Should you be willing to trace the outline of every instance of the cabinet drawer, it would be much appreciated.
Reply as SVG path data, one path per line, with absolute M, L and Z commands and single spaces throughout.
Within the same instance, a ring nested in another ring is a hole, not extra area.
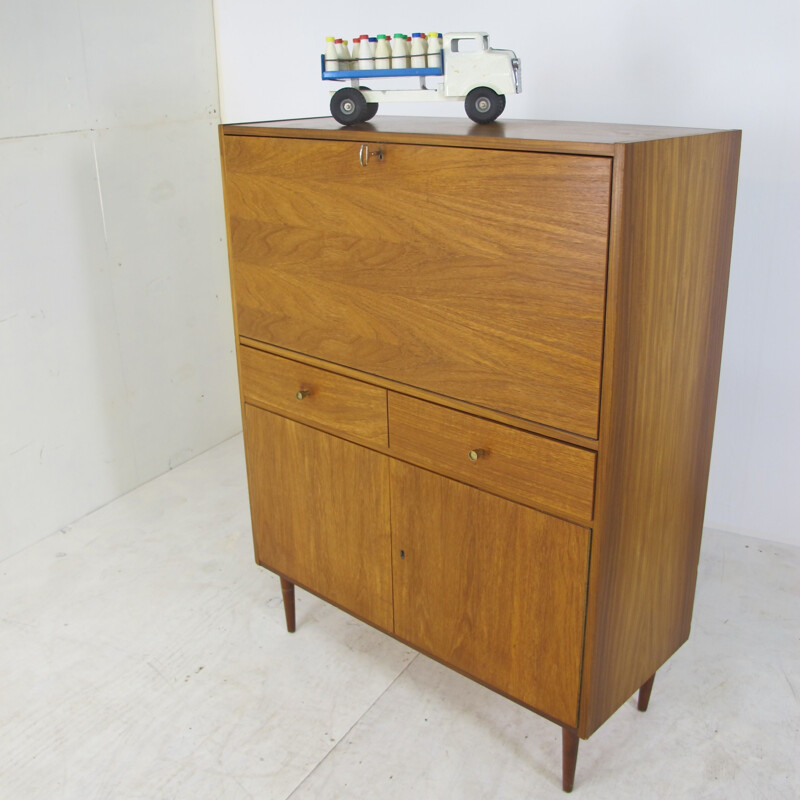
M 385 447 L 387 443 L 387 427 L 386 390 L 369 384 L 244 346 L 240 346 L 240 380 L 243 400 L 316 427 L 320 427 L 354 441 Z
M 587 520 L 592 520 L 596 453 L 403 395 L 390 392 L 388 401 L 391 452 L 398 457 L 525 504 Z
M 384 160 L 372 159 L 366 169 L 358 164 L 359 143 L 225 136 L 224 149 L 232 279 L 240 335 L 591 438 L 597 436 L 606 288 L 611 166 L 609 158 L 383 143 Z

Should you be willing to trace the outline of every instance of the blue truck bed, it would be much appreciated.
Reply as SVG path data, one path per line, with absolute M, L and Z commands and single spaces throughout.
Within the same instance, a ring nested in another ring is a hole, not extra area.
M 412 76 L 442 76 L 444 73 L 443 68 L 428 67 L 422 68 L 387 69 L 357 70 L 345 70 L 329 71 L 325 70 L 325 59 L 324 54 L 321 57 L 321 72 L 323 80 L 335 80 L 367 78 L 397 77 Z

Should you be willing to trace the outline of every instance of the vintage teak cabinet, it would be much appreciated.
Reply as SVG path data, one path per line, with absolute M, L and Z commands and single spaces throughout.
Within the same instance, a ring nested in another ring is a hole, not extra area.
M 579 737 L 586 739 L 638 689 L 640 710 L 646 707 L 655 673 L 689 636 L 705 502 L 719 373 L 741 132 L 599 124 L 511 121 L 480 127 L 461 119 L 388 118 L 343 129 L 327 118 L 220 127 L 237 350 L 256 561 L 281 576 L 288 628 L 293 631 L 295 584 L 563 726 L 563 789 L 572 789 Z

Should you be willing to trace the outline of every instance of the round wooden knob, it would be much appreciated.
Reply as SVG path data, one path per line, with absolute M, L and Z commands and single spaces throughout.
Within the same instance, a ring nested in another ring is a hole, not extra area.
M 296 392 L 296 396 L 297 400 L 302 400 L 308 396 L 310 395 L 310 390 L 304 389 L 302 389 Z
M 469 451 L 468 455 L 470 460 L 474 462 L 481 458 L 485 456 L 485 451 L 482 449 L 476 449 Z

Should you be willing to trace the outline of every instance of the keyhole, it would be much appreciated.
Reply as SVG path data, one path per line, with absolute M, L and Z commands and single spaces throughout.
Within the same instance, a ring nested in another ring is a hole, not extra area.
M 404 550 L 400 550 L 400 555 L 401 559 L 404 559 L 405 557 L 405 552 Z

